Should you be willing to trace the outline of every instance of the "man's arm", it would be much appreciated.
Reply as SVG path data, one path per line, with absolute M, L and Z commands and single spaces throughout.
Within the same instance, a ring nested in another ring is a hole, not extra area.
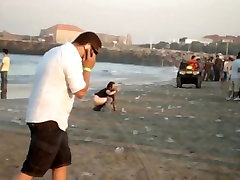
M 85 96 L 87 91 L 89 87 L 90 81 L 91 72 L 85 71 L 83 71 L 83 74 L 84 80 L 86 84 L 84 88 L 79 91 L 75 93 L 75 96 L 80 99 L 84 97 Z
M 87 91 L 89 87 L 90 81 L 91 72 L 87 71 L 86 71 L 83 69 L 83 77 L 86 84 L 84 88 L 80 90 L 75 93 L 75 96 L 80 99 L 84 97 L 85 96 Z M 82 64 L 83 64 L 83 68 L 87 68 L 93 69 L 94 66 L 96 62 L 96 55 L 93 53 L 88 53 L 88 57 L 87 55 L 86 61 L 85 59 Z

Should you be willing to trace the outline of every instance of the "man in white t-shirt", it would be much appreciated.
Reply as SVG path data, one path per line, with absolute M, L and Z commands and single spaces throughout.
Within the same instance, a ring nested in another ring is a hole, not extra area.
M 239 52 L 236 60 L 233 61 L 232 66 L 231 83 L 230 87 L 229 88 L 229 92 L 233 92 L 232 95 L 232 97 L 228 97 L 227 100 L 230 100 L 232 98 L 237 101 L 240 100 L 239 94 L 240 88 L 240 52 Z
M 66 179 L 66 167 L 71 164 L 71 153 L 68 144 L 68 139 L 66 131 L 68 124 L 68 118 L 73 106 L 74 97 L 81 98 L 85 95 L 89 86 L 91 69 L 95 66 L 97 52 L 101 47 L 101 42 L 99 38 L 95 33 L 89 32 L 81 33 L 72 43 L 66 43 L 62 46 L 56 47 L 46 52 L 39 64 L 36 72 L 35 79 L 27 110 L 26 121 L 31 132 L 31 140 L 28 154 L 21 170 L 21 172 L 17 178 L 19 180 L 29 180 L 35 177 L 42 177 L 48 169 L 52 169 L 53 180 L 61 180 Z

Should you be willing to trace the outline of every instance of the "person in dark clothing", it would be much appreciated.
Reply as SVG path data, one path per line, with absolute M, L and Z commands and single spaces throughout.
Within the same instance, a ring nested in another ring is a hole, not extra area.
M 108 97 L 112 98 L 112 102 L 111 103 L 113 107 L 113 110 L 116 111 L 115 104 L 115 95 L 117 92 L 118 91 L 116 87 L 115 86 L 115 82 L 112 82 L 112 81 L 108 83 L 106 88 L 103 89 L 94 94 L 94 103 L 95 107 L 92 109 L 95 111 L 101 111 L 103 107 L 107 104 Z
M 211 57 L 205 62 L 204 71 L 204 80 L 207 81 L 211 80 L 212 78 L 211 77 L 211 73 L 213 64 L 212 61 L 213 57 Z
M 220 59 L 219 55 L 217 55 L 216 58 L 214 65 L 214 71 L 215 77 L 214 81 L 219 81 L 220 79 L 223 68 L 223 62 L 221 58 Z

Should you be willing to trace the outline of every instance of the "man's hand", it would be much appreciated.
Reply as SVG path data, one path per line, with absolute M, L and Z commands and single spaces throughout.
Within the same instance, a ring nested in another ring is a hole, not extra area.
M 96 56 L 92 49 L 90 49 L 87 54 L 87 55 L 86 59 L 85 57 L 82 63 L 83 65 L 83 67 L 87 67 L 88 68 L 93 69 L 94 65 L 95 67 L 96 60 Z

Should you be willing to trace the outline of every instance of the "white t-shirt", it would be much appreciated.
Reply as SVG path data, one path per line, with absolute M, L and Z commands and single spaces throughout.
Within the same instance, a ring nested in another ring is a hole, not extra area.
M 45 54 L 39 63 L 36 73 L 32 91 L 29 101 L 27 113 L 26 118 L 26 122 L 34 123 L 38 123 L 47 121 L 52 120 L 57 122 L 60 129 L 64 131 L 68 128 L 68 118 L 70 113 L 72 109 L 74 98 L 74 93 L 84 88 L 86 84 L 83 77 L 82 60 L 77 50 L 74 45 L 70 43 L 67 43 L 63 45 L 52 49 L 45 53 Z
M 240 59 L 237 59 L 233 61 L 232 66 L 232 72 L 231 79 L 240 79 L 240 72 L 238 72 L 238 68 L 240 68 Z

